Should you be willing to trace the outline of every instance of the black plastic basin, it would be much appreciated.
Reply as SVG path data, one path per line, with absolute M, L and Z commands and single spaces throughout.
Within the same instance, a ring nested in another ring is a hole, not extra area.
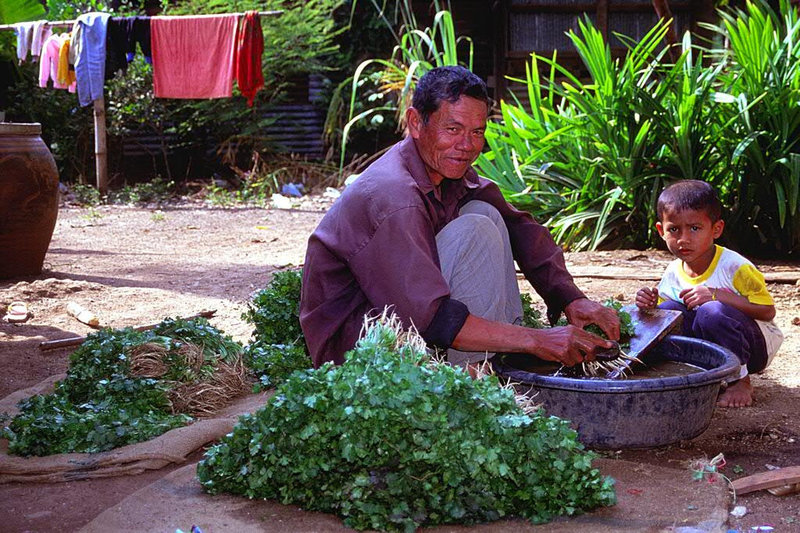
M 531 395 L 537 402 L 542 403 L 548 413 L 571 421 L 578 433 L 579 440 L 589 447 L 599 449 L 641 448 L 661 446 L 696 437 L 708 428 L 721 384 L 738 376 L 740 364 L 736 356 L 728 350 L 710 342 L 692 338 L 669 335 L 642 358 L 646 364 L 654 364 L 661 360 L 669 360 L 691 364 L 701 368 L 697 372 L 686 375 L 653 378 L 618 380 L 557 377 L 528 372 L 513 366 L 520 356 L 505 356 L 496 358 L 494 365 L 497 373 L 516 383 L 519 391 Z

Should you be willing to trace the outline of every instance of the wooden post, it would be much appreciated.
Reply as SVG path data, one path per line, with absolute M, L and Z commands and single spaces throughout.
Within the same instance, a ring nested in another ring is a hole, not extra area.
M 96 179 L 97 187 L 101 197 L 106 195 L 108 191 L 107 158 L 106 127 L 104 98 L 102 96 L 93 101 L 95 153 L 96 173 Z
M 667 30 L 666 37 L 669 47 L 669 54 L 674 64 L 679 58 L 681 53 L 679 48 L 676 27 L 676 23 L 667 0 L 652 0 L 653 7 L 658 17 L 666 21 L 669 21 L 669 26 Z
M 608 22 L 609 14 L 609 4 L 608 0 L 601 0 L 597 2 L 596 11 L 596 21 L 597 29 L 600 31 L 604 38 L 606 43 L 610 46 L 612 37 L 609 32 Z

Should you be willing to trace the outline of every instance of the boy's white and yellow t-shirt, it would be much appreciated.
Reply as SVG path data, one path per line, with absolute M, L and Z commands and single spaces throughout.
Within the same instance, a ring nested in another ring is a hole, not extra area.
M 679 295 L 683 290 L 701 285 L 721 289 L 726 289 L 745 297 L 753 304 L 774 305 L 773 299 L 767 290 L 763 274 L 748 260 L 738 253 L 716 244 L 715 255 L 708 269 L 699 277 L 691 277 L 684 271 L 682 259 L 675 259 L 669 264 L 658 286 L 659 302 L 668 299 L 679 302 L 683 302 Z M 755 320 L 765 339 L 769 364 L 782 343 L 784 338 L 781 331 L 773 321 Z

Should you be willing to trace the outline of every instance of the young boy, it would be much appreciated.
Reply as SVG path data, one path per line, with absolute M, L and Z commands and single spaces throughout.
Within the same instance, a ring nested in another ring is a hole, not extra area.
M 676 259 L 670 263 L 657 288 L 642 287 L 636 294 L 636 305 L 640 308 L 663 308 L 683 311 L 682 335 L 705 339 L 724 347 L 736 354 L 742 364 L 739 379 L 729 384 L 718 399 L 718 405 L 724 407 L 744 407 L 752 404 L 754 391 L 748 374 L 764 371 L 783 341 L 783 334 L 772 321 L 775 315 L 774 303 L 766 288 L 764 277 L 752 263 L 739 254 L 713 242 L 722 235 L 724 223 L 721 217 L 722 205 L 713 187 L 706 182 L 695 180 L 681 180 L 667 187 L 658 198 L 656 229 Z

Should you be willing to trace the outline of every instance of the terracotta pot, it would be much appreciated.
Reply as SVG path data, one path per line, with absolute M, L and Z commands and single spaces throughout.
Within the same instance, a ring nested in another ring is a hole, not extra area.
M 40 137 L 41 124 L 0 123 L 0 279 L 40 274 L 55 225 L 58 211 L 58 173 L 53 156 Z

